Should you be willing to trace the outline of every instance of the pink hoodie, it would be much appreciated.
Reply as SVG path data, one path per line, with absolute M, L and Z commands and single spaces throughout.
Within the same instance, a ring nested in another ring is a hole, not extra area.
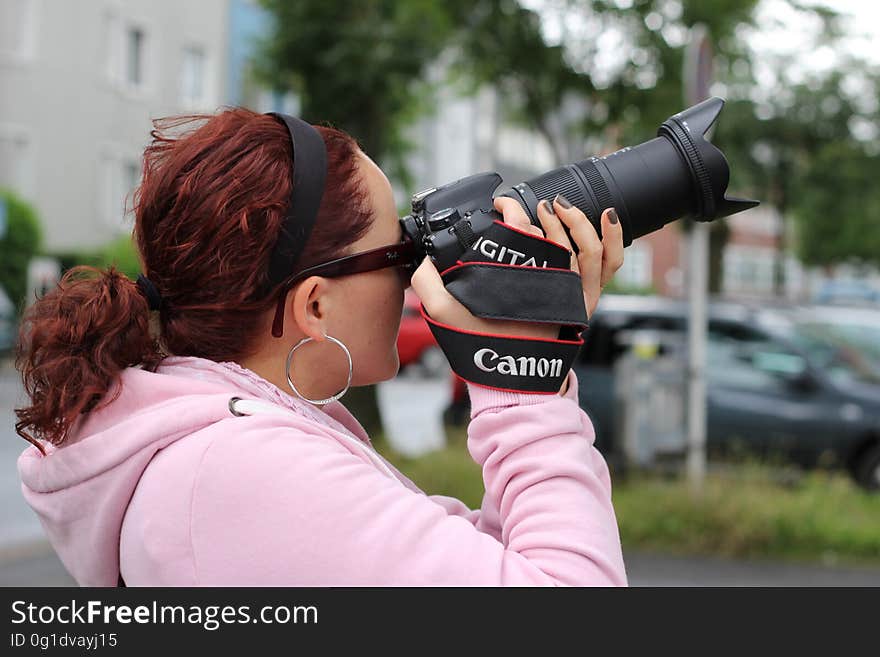
M 33 446 L 23 452 L 18 463 L 24 497 L 36 512 L 65 566 L 81 586 L 115 586 L 120 570 L 128 586 L 262 585 L 283 586 L 428 586 L 627 585 L 606 463 L 595 448 L 593 426 L 577 403 L 577 379 L 572 372 L 565 396 L 506 393 L 470 385 L 472 412 L 467 449 L 482 469 L 485 493 L 480 510 L 472 510 L 454 498 L 426 494 L 375 452 L 362 427 L 338 401 L 321 410 L 288 395 L 254 373 L 231 362 L 219 363 L 195 357 L 168 357 L 154 373 L 130 367 L 121 374 L 122 393 L 115 402 L 84 417 L 72 430 L 70 442 L 42 457 Z M 237 416 L 230 412 L 230 397 L 257 401 L 236 404 Z

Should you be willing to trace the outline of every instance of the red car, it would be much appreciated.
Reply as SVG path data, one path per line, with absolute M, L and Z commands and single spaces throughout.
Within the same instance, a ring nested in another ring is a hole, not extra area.
M 399 357 L 401 368 L 416 364 L 426 375 L 433 376 L 444 373 L 448 368 L 445 356 L 439 347 L 425 320 L 420 313 L 420 300 L 411 288 L 406 290 L 402 318 L 397 343 Z

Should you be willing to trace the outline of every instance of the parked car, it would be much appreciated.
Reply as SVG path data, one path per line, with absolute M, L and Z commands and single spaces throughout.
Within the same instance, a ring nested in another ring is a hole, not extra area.
M 447 360 L 438 345 L 426 322 L 420 313 L 420 301 L 417 295 L 410 289 L 406 289 L 403 311 L 397 345 L 401 368 L 414 366 L 420 369 L 426 376 L 437 376 L 444 375 L 448 369 Z
M 880 349 L 874 333 L 856 333 L 866 345 L 827 328 L 828 309 L 795 307 L 777 309 L 751 305 L 715 302 L 710 304 L 707 351 L 707 399 L 708 447 L 713 454 L 742 449 L 755 454 L 781 457 L 805 467 L 828 464 L 843 466 L 863 488 L 880 490 L 880 372 L 871 349 Z M 594 422 L 597 447 L 610 462 L 618 462 L 622 452 L 615 435 L 614 366 L 618 358 L 629 349 L 625 336 L 635 330 L 650 330 L 660 337 L 660 353 L 682 352 L 687 319 L 686 302 L 654 297 L 603 295 L 585 337 L 585 344 L 574 367 L 579 379 L 579 402 Z M 840 326 L 853 325 L 854 314 L 835 307 Z
M 837 353 L 826 354 L 831 356 L 846 357 L 848 353 L 846 349 L 851 348 L 858 352 L 859 357 L 870 371 L 876 373 L 880 372 L 880 309 L 870 309 L 861 307 L 845 308 L 822 306 L 810 306 L 797 309 L 797 318 L 803 334 L 807 336 L 814 336 L 820 341 L 838 348 Z M 830 372 L 832 376 L 846 380 L 850 377 L 850 370 L 832 367 Z M 841 346 L 845 349 L 842 353 L 838 350 Z
M 845 279 L 841 280 L 831 280 L 824 283 L 814 297 L 817 304 L 842 304 L 847 305 L 858 304 L 871 305 L 880 307 L 880 289 L 863 281 Z
M 9 353 L 13 350 L 16 338 L 17 326 L 16 327 L 14 305 L 2 287 L 0 287 L 0 356 Z

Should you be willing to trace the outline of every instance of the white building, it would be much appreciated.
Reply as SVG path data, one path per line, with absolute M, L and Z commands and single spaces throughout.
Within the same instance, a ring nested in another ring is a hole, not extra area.
M 214 111 L 224 100 L 226 44 L 228 15 L 227 0 L 0 0 L 0 185 L 11 188 L 36 206 L 43 225 L 47 251 L 96 248 L 131 229 L 131 218 L 123 214 L 124 201 L 139 180 L 142 151 L 149 141 L 152 118 L 193 111 Z

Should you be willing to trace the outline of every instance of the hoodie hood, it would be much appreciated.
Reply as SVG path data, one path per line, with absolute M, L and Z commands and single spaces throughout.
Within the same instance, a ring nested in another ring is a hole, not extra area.
M 180 439 L 231 416 L 228 399 L 233 396 L 268 401 L 287 408 L 312 421 L 350 435 L 370 446 L 369 440 L 361 426 L 338 401 L 319 409 L 287 394 L 253 372 L 231 362 L 217 363 L 203 358 L 171 356 L 163 360 L 155 373 L 132 367 L 123 371 L 108 394 L 121 387 L 118 398 L 106 407 L 96 409 L 75 423 L 65 444 L 57 448 L 45 442 L 46 456 L 30 445 L 17 460 L 23 496 L 38 515 L 45 532 L 68 571 L 81 586 L 115 586 L 118 582 L 120 533 L 125 513 L 140 477 L 158 451 Z

